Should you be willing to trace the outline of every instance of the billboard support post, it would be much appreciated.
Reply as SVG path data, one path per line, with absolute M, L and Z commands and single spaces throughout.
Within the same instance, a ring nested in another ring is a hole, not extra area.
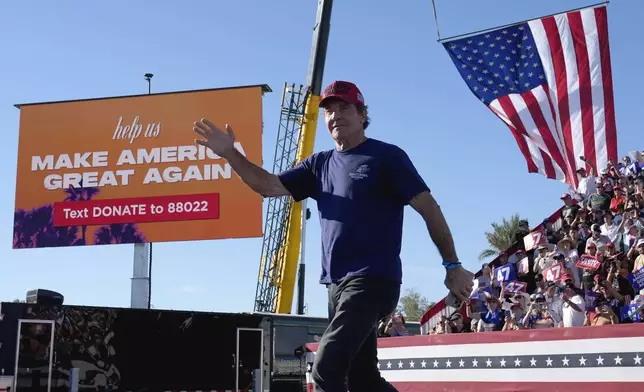
M 131 308 L 151 308 L 151 283 L 152 261 L 152 243 L 134 243 L 133 267 L 133 271 L 131 293 Z M 151 95 L 151 81 L 153 74 L 147 73 L 143 76 L 148 83 L 148 94 Z
M 144 309 L 148 307 L 149 299 L 150 295 L 148 282 L 150 278 L 148 274 L 150 243 L 134 243 L 133 272 L 131 290 L 131 308 L 137 308 Z

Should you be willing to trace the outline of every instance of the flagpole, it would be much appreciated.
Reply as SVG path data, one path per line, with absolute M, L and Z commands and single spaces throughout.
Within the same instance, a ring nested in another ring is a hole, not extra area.
M 596 8 L 607 4 L 610 2 L 607 0 L 602 2 L 587 6 L 572 9 L 538 17 L 528 19 L 517 22 L 512 23 L 491 28 L 488 28 L 472 32 L 449 37 L 442 39 L 438 39 L 438 43 L 446 43 L 451 41 L 468 37 L 500 29 L 509 27 L 528 22 L 534 20 L 554 16 L 559 14 L 572 12 L 590 8 Z
M 437 12 L 435 2 L 435 0 L 432 0 L 433 13 L 434 15 L 436 30 L 437 36 L 437 40 L 439 43 L 441 39 L 440 36 L 439 27 L 438 23 Z

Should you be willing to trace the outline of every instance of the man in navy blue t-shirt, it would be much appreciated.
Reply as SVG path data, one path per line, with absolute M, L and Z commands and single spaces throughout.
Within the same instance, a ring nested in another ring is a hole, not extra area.
M 328 287 L 330 324 L 321 338 L 311 375 L 317 392 L 343 392 L 348 390 L 376 392 L 397 390 L 380 376 L 377 357 L 377 322 L 393 313 L 399 300 L 402 270 L 400 257 L 404 206 L 411 205 L 425 220 L 430 236 L 441 254 L 446 272 L 445 286 L 460 300 L 467 301 L 472 290 L 473 274 L 463 268 L 458 260 L 449 228 L 440 209 L 427 186 L 404 151 L 397 146 L 366 137 L 365 131 L 370 122 L 363 96 L 353 83 L 336 81 L 325 89 L 320 103 L 328 130 L 335 142 L 335 149 L 313 154 L 291 169 L 276 176 L 250 162 L 233 147 L 235 139 L 231 126 L 226 125 L 227 133 L 206 119 L 195 123 L 194 131 L 203 138 L 195 141 L 209 148 L 226 160 L 248 186 L 265 197 L 292 196 L 296 202 L 309 198 L 316 200 L 319 212 L 322 242 L 322 269 L 320 282 Z

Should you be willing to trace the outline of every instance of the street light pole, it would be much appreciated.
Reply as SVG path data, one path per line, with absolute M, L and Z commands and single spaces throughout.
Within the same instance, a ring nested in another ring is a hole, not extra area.
M 146 73 L 144 76 L 144 77 L 148 83 L 148 94 L 151 94 L 151 80 L 154 75 L 151 73 Z

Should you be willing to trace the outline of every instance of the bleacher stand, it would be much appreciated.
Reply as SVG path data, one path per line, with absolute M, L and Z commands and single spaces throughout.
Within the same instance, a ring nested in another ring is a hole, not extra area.
M 514 244 L 490 263 L 484 265 L 475 277 L 475 288 L 469 303 L 458 309 L 447 306 L 443 298 L 424 314 L 421 320 L 422 334 L 435 334 L 571 327 L 640 322 L 644 319 L 644 170 L 641 159 L 644 153 L 631 154 L 631 158 L 625 156 L 619 164 L 611 162 L 597 173 L 596 168 L 578 174 L 583 177 L 584 189 L 564 194 L 561 198 L 563 206 L 531 231 L 523 220 Z

